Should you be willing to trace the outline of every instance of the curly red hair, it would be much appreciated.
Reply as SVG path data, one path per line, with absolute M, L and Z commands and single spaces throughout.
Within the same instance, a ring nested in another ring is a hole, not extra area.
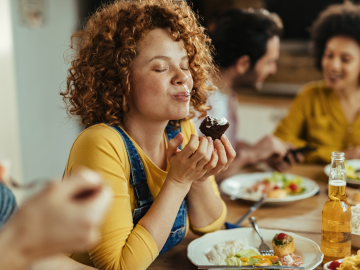
M 211 76 L 217 73 L 217 69 L 213 62 L 211 42 L 198 22 L 197 17 L 185 1 L 165 0 L 133 0 L 129 1 L 121 0 L 111 4 L 102 6 L 88 20 L 84 29 L 75 33 L 71 37 L 71 43 L 70 48 L 77 51 L 71 62 L 71 66 L 68 71 L 66 90 L 61 93 L 69 114 L 81 117 L 83 126 L 88 126 L 99 123 L 107 123 L 113 125 L 123 125 L 124 116 L 129 110 L 128 102 L 131 90 L 130 79 L 131 64 L 137 55 L 137 43 L 146 36 L 149 31 L 155 28 L 170 29 L 172 35 L 176 41 L 182 40 L 188 55 L 191 74 L 193 78 L 195 94 L 190 99 L 191 108 L 189 118 L 195 117 L 194 110 L 198 111 L 202 117 L 206 115 L 206 111 L 211 107 L 205 106 L 209 91 L 215 89 L 209 80 Z

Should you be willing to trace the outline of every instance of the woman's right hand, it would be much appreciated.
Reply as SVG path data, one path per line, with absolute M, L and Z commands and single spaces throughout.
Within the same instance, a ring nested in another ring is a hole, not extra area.
M 199 137 L 193 134 L 192 135 L 187 145 L 181 150 L 178 149 L 183 140 L 183 134 L 179 133 L 174 139 L 170 140 L 166 153 L 168 159 L 170 164 L 170 169 L 168 176 L 171 180 L 181 184 L 189 184 L 205 175 L 207 171 L 208 171 L 216 167 L 216 162 L 211 162 L 214 149 L 214 143 L 210 137 Z

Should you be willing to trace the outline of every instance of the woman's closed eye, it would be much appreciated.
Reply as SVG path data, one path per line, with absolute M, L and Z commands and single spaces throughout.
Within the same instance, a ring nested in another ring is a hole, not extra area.
M 166 66 L 156 66 L 158 67 L 154 67 L 153 70 L 156 72 L 160 72 L 158 73 L 164 72 L 168 70 L 168 67 Z
M 353 59 L 349 56 L 343 56 L 342 55 L 341 60 L 343 63 L 347 63 L 351 61 Z
M 163 72 L 167 71 L 167 69 L 156 69 L 155 71 L 160 73 Z
M 184 71 L 188 71 L 189 69 L 189 64 L 183 64 L 185 65 L 181 65 L 180 68 Z

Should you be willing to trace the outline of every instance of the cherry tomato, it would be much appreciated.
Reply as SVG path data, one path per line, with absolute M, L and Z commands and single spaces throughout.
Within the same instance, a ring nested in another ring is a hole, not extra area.
M 280 186 L 275 185 L 273 189 L 275 190 L 280 188 L 278 187 Z
M 299 187 L 295 184 L 293 183 L 288 186 L 289 187 L 291 191 L 295 192 L 298 188 Z
M 329 269 L 334 270 L 336 270 L 339 266 L 340 268 L 341 263 L 338 261 L 332 261 L 328 267 Z
M 282 240 L 287 238 L 287 235 L 284 233 L 279 233 L 277 236 L 277 240 Z

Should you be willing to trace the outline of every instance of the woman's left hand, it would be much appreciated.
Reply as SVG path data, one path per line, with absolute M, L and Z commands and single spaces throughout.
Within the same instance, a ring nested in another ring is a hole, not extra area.
M 236 156 L 236 153 L 226 135 L 224 133 L 221 138 L 221 140 L 218 140 L 218 139 L 214 141 L 214 150 L 212 154 L 211 160 L 205 165 L 205 169 L 207 166 L 215 168 L 208 170 L 206 174 L 204 176 L 197 180 L 198 181 L 205 181 L 207 180 L 209 176 L 215 175 L 222 171 L 225 171 Z

